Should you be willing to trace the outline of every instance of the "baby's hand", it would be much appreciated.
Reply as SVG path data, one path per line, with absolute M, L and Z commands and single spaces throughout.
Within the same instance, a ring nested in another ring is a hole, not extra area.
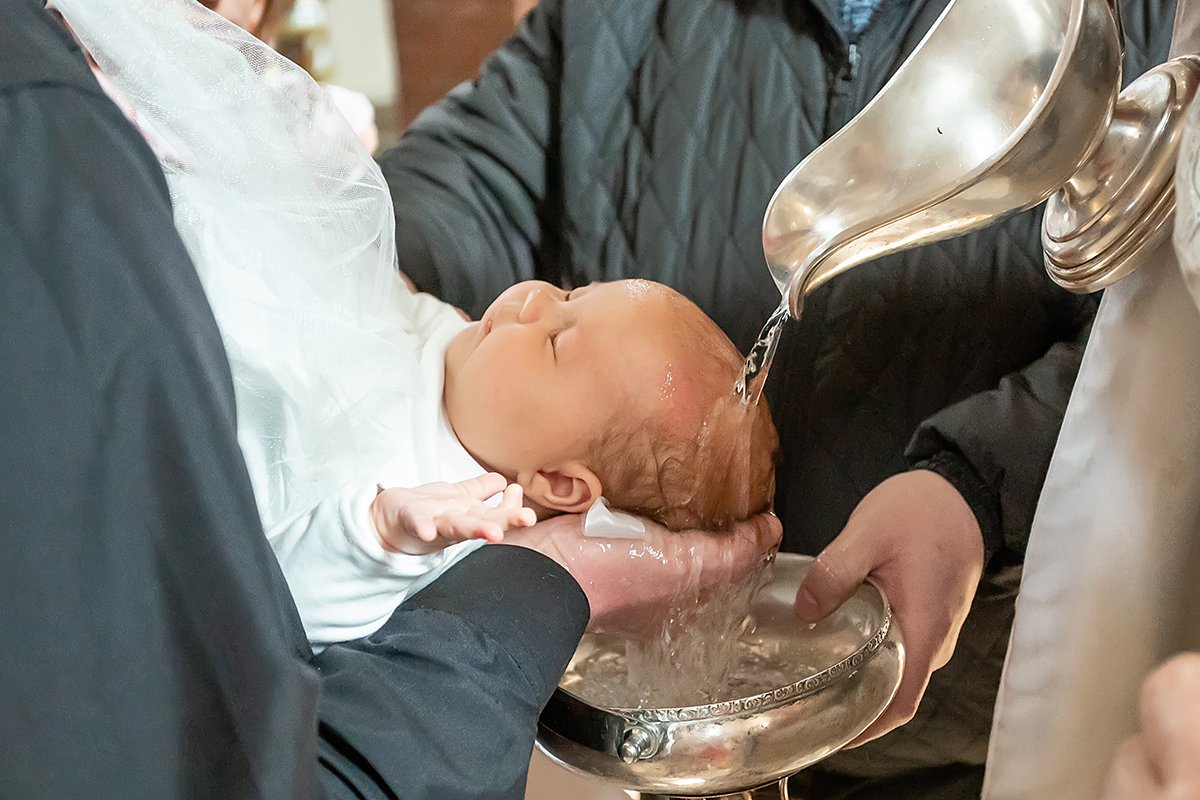
M 371 514 L 378 535 L 385 549 L 412 555 L 420 555 L 442 549 L 454 543 L 471 539 L 484 539 L 490 542 L 500 542 L 507 528 L 532 526 L 536 520 L 534 510 L 523 507 L 523 492 L 518 484 L 509 485 L 504 477 L 494 472 L 459 483 L 433 483 L 411 489 L 401 488 L 380 489 L 371 506 Z M 499 507 L 486 506 L 483 501 L 503 491 L 503 497 Z

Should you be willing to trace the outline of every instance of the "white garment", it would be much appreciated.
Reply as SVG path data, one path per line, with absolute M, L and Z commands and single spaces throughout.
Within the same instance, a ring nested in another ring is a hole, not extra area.
M 359 481 L 330 496 L 310 511 L 287 518 L 266 531 L 285 574 L 311 642 L 318 647 L 367 635 L 378 629 L 403 600 L 427 584 L 482 542 L 466 542 L 426 556 L 411 556 L 383 550 L 368 512 L 379 485 L 413 487 L 437 481 L 458 482 L 486 472 L 461 445 L 447 421 L 442 400 L 445 350 L 451 338 L 467 325 L 453 308 L 427 295 L 414 295 L 416 311 L 413 330 L 419 342 L 420 390 L 396 399 L 399 407 L 392 430 L 397 456 L 372 480 Z M 260 505 L 271 506 L 270 492 L 280 483 L 262 447 L 261 430 L 251 423 L 238 431 Z M 255 423 L 255 414 L 240 416 Z
M 192 0 L 56 0 L 57 6 L 133 117 L 155 142 L 174 206 L 176 226 L 198 271 L 229 356 L 242 444 L 263 525 L 279 555 L 312 639 L 318 644 L 366 635 L 383 622 L 404 597 L 470 548 L 416 558 L 385 553 L 366 516 L 377 483 L 408 486 L 470 478 L 482 472 L 456 441 L 441 412 L 443 358 L 447 343 L 464 325 L 453 309 L 429 297 L 415 297 L 398 278 L 394 241 L 395 223 L 388 186 L 374 161 L 321 88 L 308 75 L 255 38 Z
M 1147 672 L 1182 646 L 1179 627 L 1195 624 L 1187 612 L 1189 588 L 1195 583 L 1197 526 L 1200 503 L 1200 313 L 1188 295 L 1169 241 L 1143 269 L 1106 291 L 1050 467 L 1033 526 L 1011 642 L 992 731 L 984 796 L 989 800 L 1095 800 L 1116 744 L 1135 729 L 1138 692 Z
M 986 800 L 1091 800 L 1098 796 L 1117 744 L 1136 730 L 1139 689 L 1150 670 L 1172 655 L 1200 644 L 1198 575 L 1200 571 L 1200 309 L 1200 105 L 1190 109 L 1176 173 L 1177 216 L 1173 238 L 1148 256 L 1142 269 L 1106 291 L 1068 408 L 1033 524 L 1010 648 L 997 703 L 983 795 Z M 1186 3 L 1180 3 L 1180 18 L 1194 30 L 1200 15 L 1184 15 Z M 1186 275 L 1197 298 L 1189 296 Z

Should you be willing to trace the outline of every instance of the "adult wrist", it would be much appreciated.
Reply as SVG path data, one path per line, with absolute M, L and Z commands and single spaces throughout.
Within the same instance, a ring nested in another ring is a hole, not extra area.
M 982 479 L 969 461 L 956 452 L 945 450 L 912 464 L 911 469 L 931 471 L 946 480 L 961 496 L 976 519 L 984 546 L 984 564 L 989 563 L 992 556 L 1004 547 L 1003 530 L 999 497 Z

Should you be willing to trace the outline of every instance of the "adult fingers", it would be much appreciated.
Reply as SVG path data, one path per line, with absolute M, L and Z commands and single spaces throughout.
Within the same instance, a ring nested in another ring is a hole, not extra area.
M 782 525 L 779 519 L 772 513 L 768 512 L 756 515 L 735 525 L 732 530 L 733 535 L 752 539 L 760 552 L 768 552 L 777 548 L 780 544 L 782 537 Z
M 848 746 L 853 748 L 878 738 L 908 722 L 913 718 L 928 685 L 930 671 L 927 665 L 923 667 L 918 664 L 910 664 L 906 658 L 904 676 L 892 702 L 880 717 Z
M 852 518 L 849 525 L 814 561 L 798 590 L 795 605 L 795 612 L 804 622 L 815 623 L 825 618 L 849 598 L 871 571 L 879 565 L 875 563 L 875 554 L 866 537 L 857 535 Z
M 1141 729 L 1151 767 L 1169 784 L 1175 781 L 1200 779 L 1200 655 L 1190 653 L 1174 657 L 1155 670 L 1143 684 L 1139 708 Z
M 1154 772 L 1149 750 L 1143 737 L 1139 735 L 1129 738 L 1120 744 L 1115 753 L 1107 774 L 1102 793 L 1102 800 L 1153 800 L 1161 795 L 1162 785 Z
M 763 513 L 736 524 L 730 533 L 716 535 L 724 552 L 729 572 L 728 580 L 739 580 L 763 563 L 764 558 L 778 548 L 782 535 L 782 527 L 777 517 L 769 513 Z
M 735 524 L 731 530 L 723 532 L 691 531 L 673 532 L 647 524 L 647 540 L 661 545 L 668 562 L 673 563 L 677 571 L 688 573 L 698 568 L 700 588 L 726 584 L 742 579 L 763 561 L 766 555 L 777 547 L 782 533 L 782 528 L 777 518 L 770 514 L 761 514 Z
M 895 696 L 881 717 L 856 739 L 852 746 L 857 746 L 880 737 L 912 719 L 926 690 L 932 672 L 944 664 L 945 642 L 953 627 L 952 615 L 938 606 L 935 597 L 904 591 L 908 587 L 889 586 L 886 575 L 877 579 L 892 603 L 894 634 L 903 642 L 905 650 L 904 672 Z

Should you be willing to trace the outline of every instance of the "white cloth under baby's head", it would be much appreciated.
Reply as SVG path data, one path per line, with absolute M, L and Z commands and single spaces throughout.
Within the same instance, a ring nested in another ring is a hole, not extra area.
M 600 497 L 593 504 L 584 517 L 583 532 L 586 537 L 618 539 L 645 539 L 645 525 L 638 517 L 624 512 L 612 510 L 605 498 Z

